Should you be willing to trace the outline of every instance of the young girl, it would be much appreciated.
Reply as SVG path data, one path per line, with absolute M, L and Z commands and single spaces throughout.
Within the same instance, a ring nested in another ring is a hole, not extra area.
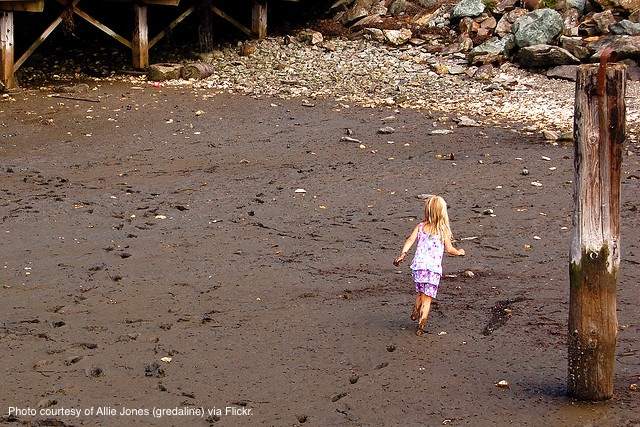
M 456 249 L 452 244 L 452 234 L 450 228 L 446 203 L 441 196 L 428 196 L 425 202 L 424 220 L 415 227 L 403 246 L 401 255 L 393 261 L 397 267 L 404 259 L 416 240 L 418 241 L 413 261 L 411 267 L 417 295 L 411 318 L 413 320 L 419 319 L 416 333 L 419 337 L 424 333 L 424 329 L 430 309 L 432 298 L 436 297 L 442 274 L 442 261 L 445 250 L 449 255 L 461 256 L 465 255 L 464 249 Z

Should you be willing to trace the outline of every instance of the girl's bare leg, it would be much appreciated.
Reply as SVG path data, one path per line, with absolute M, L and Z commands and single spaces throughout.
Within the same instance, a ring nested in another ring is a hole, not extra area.
M 424 329 L 429 314 L 432 298 L 423 293 L 419 294 L 421 302 L 420 313 L 420 318 L 416 332 L 416 335 L 420 336 L 424 333 Z
M 415 302 L 411 316 L 411 320 L 416 320 L 420 318 L 420 314 L 421 304 L 422 300 L 421 299 L 420 293 L 417 293 Z

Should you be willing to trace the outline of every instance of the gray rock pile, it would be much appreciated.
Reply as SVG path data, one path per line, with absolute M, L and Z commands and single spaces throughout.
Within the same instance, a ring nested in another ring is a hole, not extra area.
M 386 41 L 395 47 L 407 43 L 425 43 L 427 51 L 450 54 L 463 53 L 471 65 L 494 66 L 510 61 L 524 68 L 539 71 L 548 71 L 550 77 L 575 79 L 576 68 L 580 63 L 598 62 L 603 49 L 612 48 L 617 52 L 617 59 L 627 64 L 629 79 L 640 80 L 640 0 L 462 0 L 454 5 L 446 5 L 427 0 L 414 1 L 396 0 L 391 2 L 380 0 L 339 0 L 333 6 L 334 19 L 355 32 L 361 31 L 363 35 Z M 394 16 L 397 28 L 380 31 L 377 27 L 387 26 Z

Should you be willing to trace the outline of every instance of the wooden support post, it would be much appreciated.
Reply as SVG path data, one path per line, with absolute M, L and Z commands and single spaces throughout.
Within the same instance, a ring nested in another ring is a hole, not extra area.
M 620 258 L 620 204 L 622 145 L 625 138 L 625 107 L 626 73 L 624 64 L 606 65 L 609 53 L 604 54 L 600 65 L 583 65 L 579 67 L 576 85 L 574 125 L 574 142 L 575 158 L 573 233 L 570 252 L 570 292 L 568 354 L 568 395 L 580 400 L 595 401 L 610 399 L 613 395 L 613 386 L 617 335 L 616 296 Z
M 200 52 L 211 52 L 214 48 L 214 41 L 211 6 L 211 0 L 198 0 L 197 6 L 198 14 L 198 31 Z
M 149 50 L 148 31 L 147 12 L 148 6 L 137 3 L 133 5 L 134 13 L 134 30 L 132 44 L 133 67 L 137 69 L 146 69 L 149 65 Z
M 15 87 L 14 72 L 14 29 L 13 12 L 0 12 L 0 67 L 0 85 L 7 89 L 11 89 Z
M 252 31 L 254 36 L 260 39 L 267 37 L 267 0 L 253 0 L 252 15 Z

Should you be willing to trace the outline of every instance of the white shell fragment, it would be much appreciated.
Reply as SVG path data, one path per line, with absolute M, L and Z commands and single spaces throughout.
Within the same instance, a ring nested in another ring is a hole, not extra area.
M 295 190 L 295 193 L 302 194 L 306 193 L 306 190 L 302 188 L 299 188 Z

